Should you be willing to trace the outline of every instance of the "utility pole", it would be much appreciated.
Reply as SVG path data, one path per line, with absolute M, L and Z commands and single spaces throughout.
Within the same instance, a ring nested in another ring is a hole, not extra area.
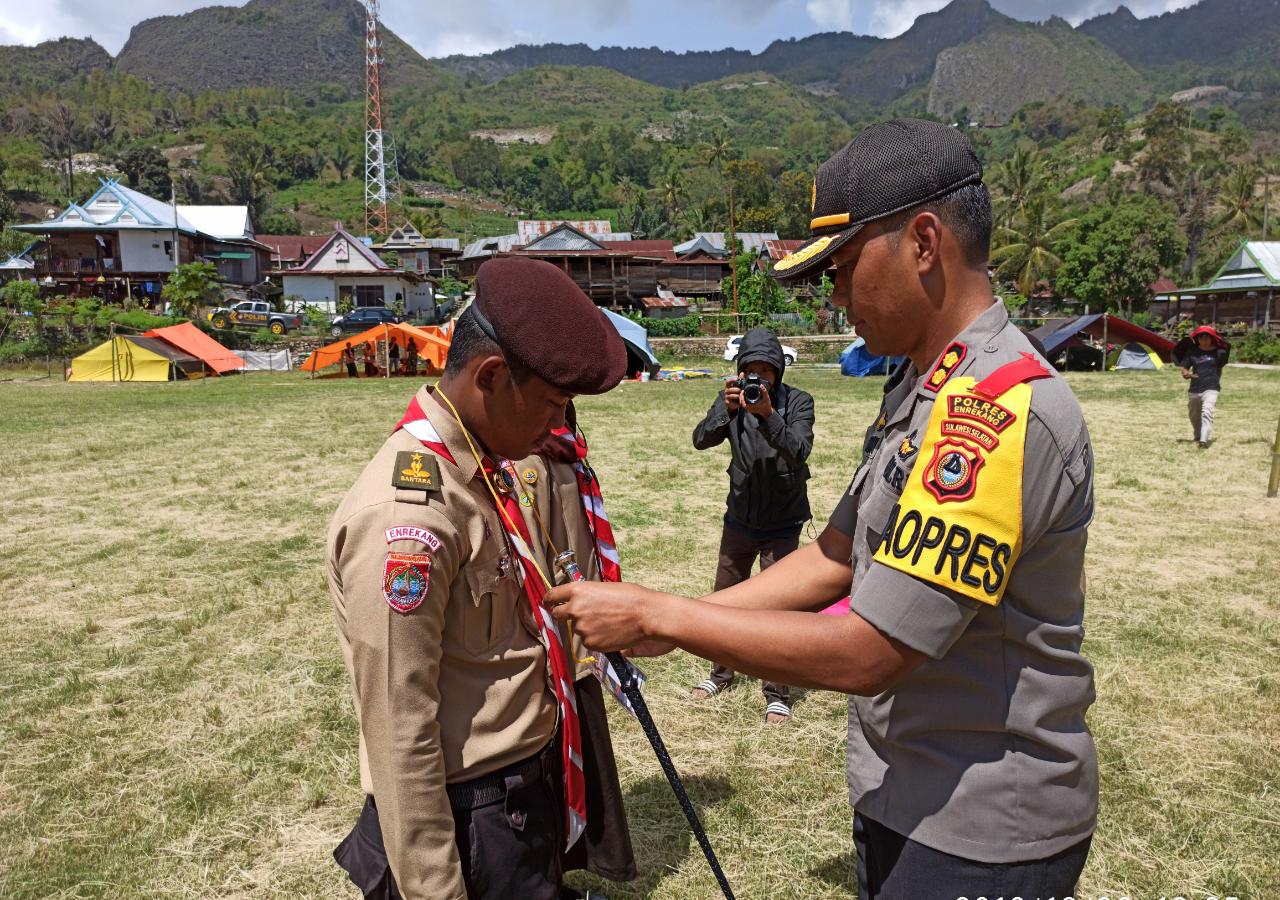
M 735 317 L 739 311 L 736 258 L 735 219 L 733 186 L 730 182 L 729 189 L 729 239 L 728 243 L 729 257 L 731 264 L 732 292 L 732 300 Z M 738 324 L 735 319 L 735 329 Z

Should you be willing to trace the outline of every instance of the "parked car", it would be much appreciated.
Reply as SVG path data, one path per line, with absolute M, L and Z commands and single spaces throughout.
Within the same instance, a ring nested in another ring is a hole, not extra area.
M 744 335 L 737 335 L 732 337 L 727 341 L 724 353 L 724 359 L 731 362 L 737 358 L 740 344 Z M 785 364 L 788 366 L 792 365 L 798 358 L 798 351 L 794 348 L 783 344 L 782 347 Z
M 335 337 L 339 336 L 344 333 L 351 333 L 364 331 L 378 324 L 398 324 L 403 320 L 392 310 L 385 307 L 361 307 L 353 310 L 349 313 L 331 319 L 330 334 Z
M 268 303 L 261 301 L 243 301 L 227 307 L 214 308 L 207 315 L 207 319 L 215 329 L 225 329 L 229 327 L 248 327 L 257 328 L 266 327 L 272 333 L 278 335 L 286 334 L 291 330 L 299 329 L 302 325 L 302 318 L 296 314 L 278 312 Z

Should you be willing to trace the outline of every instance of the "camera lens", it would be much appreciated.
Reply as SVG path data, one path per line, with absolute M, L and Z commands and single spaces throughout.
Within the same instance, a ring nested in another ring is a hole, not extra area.
M 743 400 L 748 405 L 754 405 L 760 402 L 761 398 L 761 386 L 757 383 L 748 383 L 743 390 Z

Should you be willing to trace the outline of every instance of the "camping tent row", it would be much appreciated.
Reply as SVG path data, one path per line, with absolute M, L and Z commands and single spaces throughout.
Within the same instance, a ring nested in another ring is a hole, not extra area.
M 384 342 L 405 348 L 410 341 L 415 345 L 421 362 L 431 369 L 443 371 L 456 319 L 443 327 L 418 327 L 406 323 L 377 325 L 364 332 L 344 338 L 314 351 L 302 364 L 301 369 L 313 373 L 342 362 L 342 354 L 349 344 L 353 350 L 364 345 Z M 651 377 L 656 377 L 660 369 L 660 365 L 649 341 L 648 333 L 639 323 L 606 309 L 601 309 L 604 315 L 621 337 L 628 356 L 627 377 L 633 377 L 646 370 Z
M 1045 358 L 1052 361 L 1061 353 L 1067 353 L 1067 368 L 1099 368 L 1104 364 L 1111 369 L 1157 369 L 1170 360 L 1174 347 L 1173 342 L 1156 333 L 1116 316 L 1101 314 L 1089 314 L 1066 320 L 1051 321 L 1031 332 L 1030 336 L 1043 345 Z M 1094 349 L 1081 339 L 1082 335 L 1109 346 L 1104 350 Z
M 302 364 L 302 370 L 314 373 L 324 368 L 341 363 L 343 353 L 348 346 L 355 349 L 364 345 L 386 342 L 388 350 L 392 344 L 405 349 L 412 343 L 418 354 L 421 363 L 429 369 L 443 371 L 452 336 L 453 322 L 443 328 L 434 326 L 420 327 L 404 323 L 393 324 L 387 323 L 377 325 L 365 331 L 342 339 L 313 351 Z
M 158 382 L 225 374 L 241 369 L 246 364 L 237 355 L 189 322 L 178 325 L 150 330 L 140 335 L 117 335 L 85 353 L 73 359 L 68 380 L 73 382 L 114 381 Z

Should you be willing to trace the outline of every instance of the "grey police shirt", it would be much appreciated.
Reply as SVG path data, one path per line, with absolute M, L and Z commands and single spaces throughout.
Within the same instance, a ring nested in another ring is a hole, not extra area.
M 1049 857 L 1085 839 L 1095 829 L 1097 810 L 1097 756 L 1084 714 L 1095 697 L 1092 667 L 1081 653 L 1085 589 L 1084 554 L 1093 507 L 1091 449 L 1081 410 L 1066 383 L 1050 369 L 990 402 L 963 385 L 978 384 L 1010 362 L 1033 365 L 1031 346 L 997 302 L 956 338 L 926 376 L 910 364 L 888 385 L 880 416 L 866 434 L 863 460 L 829 524 L 853 539 L 852 610 L 883 633 L 927 655 L 926 662 L 878 697 L 850 697 L 847 769 L 850 800 L 860 813 L 924 845 L 960 857 L 992 864 Z

